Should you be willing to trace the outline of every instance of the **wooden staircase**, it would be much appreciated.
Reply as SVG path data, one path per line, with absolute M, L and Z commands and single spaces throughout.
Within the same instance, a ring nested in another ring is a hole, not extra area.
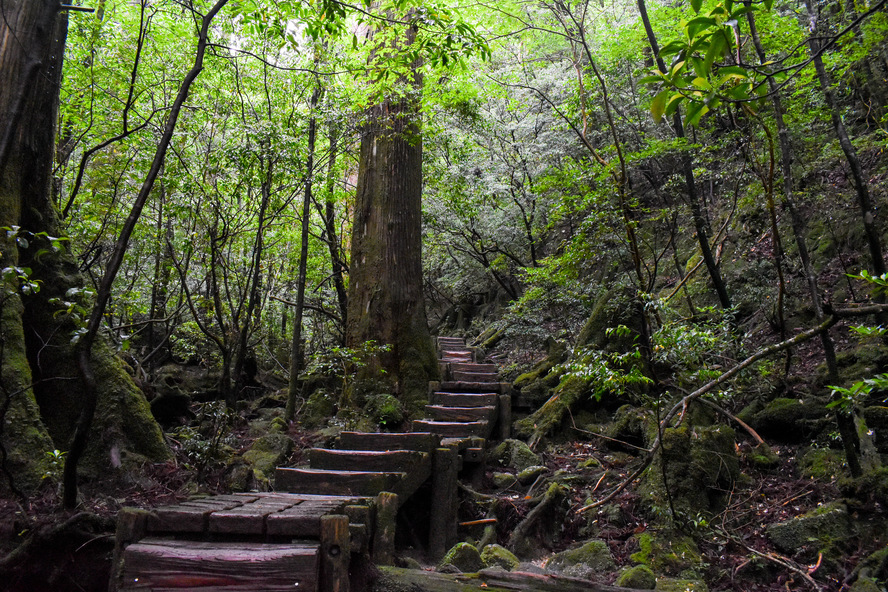
M 428 549 L 432 558 L 440 558 L 457 540 L 457 481 L 461 472 L 476 479 L 483 474 L 486 444 L 496 428 L 498 438 L 508 438 L 511 419 L 510 393 L 506 384 L 499 383 L 495 364 L 476 363 L 477 352 L 461 339 L 440 337 L 437 342 L 443 381 L 430 384 L 427 419 L 413 421 L 411 432 L 397 433 L 342 432 L 336 449 L 309 449 L 307 467 L 278 467 L 275 477 L 275 493 L 217 496 L 170 506 L 147 513 L 134 510 L 120 512 L 112 590 L 294 590 L 348 591 L 350 555 L 356 553 L 380 564 L 390 564 L 394 550 L 395 522 L 398 510 L 425 484 L 430 482 Z

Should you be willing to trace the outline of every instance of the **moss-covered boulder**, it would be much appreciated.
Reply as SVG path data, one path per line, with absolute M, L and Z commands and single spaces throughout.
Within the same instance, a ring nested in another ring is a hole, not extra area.
M 484 568 L 485 564 L 481 554 L 475 546 L 465 542 L 460 542 L 453 546 L 445 555 L 439 564 L 437 569 L 442 570 L 447 566 L 451 566 L 465 573 L 476 572 Z
M 657 592 L 709 592 L 709 588 L 703 581 L 694 579 L 668 578 L 658 578 L 654 590 Z
M 863 411 L 863 417 L 868 427 L 873 431 L 875 444 L 880 454 L 888 454 L 888 406 L 880 405 L 866 407 Z
M 332 392 L 325 389 L 318 389 L 309 396 L 299 416 L 299 420 L 300 424 L 306 427 L 317 427 L 323 425 L 331 418 L 335 416 L 338 409 L 337 398 Z
M 651 590 L 655 588 L 657 580 L 656 576 L 652 570 L 646 565 L 637 565 L 623 570 L 618 577 L 615 584 L 620 587 L 647 590 Z
M 489 454 L 489 459 L 500 466 L 508 467 L 520 471 L 532 466 L 536 466 L 541 464 L 541 458 L 531 450 L 529 446 L 520 440 L 508 439 L 497 445 Z
M 381 428 L 391 428 L 395 427 L 404 421 L 406 415 L 404 407 L 398 399 L 390 394 L 375 394 L 367 397 L 364 409 L 365 413 L 375 425 Z
M 546 467 L 538 465 L 533 465 L 522 470 L 518 473 L 517 478 L 518 482 L 523 485 L 531 485 L 541 476 L 549 471 Z
M 484 546 L 481 552 L 481 559 L 486 567 L 493 567 L 497 566 L 509 571 L 516 569 L 520 565 L 520 560 L 511 551 L 500 545 L 494 544 Z
M 780 442 L 791 443 L 800 443 L 809 441 L 826 428 L 832 425 L 832 420 L 829 411 L 824 404 L 812 402 L 804 402 L 798 399 L 778 398 L 768 403 L 762 410 L 753 413 L 741 414 L 741 419 L 746 419 L 759 434 L 768 439 Z
M 279 433 L 270 433 L 255 440 L 250 449 L 243 454 L 243 458 L 252 466 L 256 482 L 267 483 L 273 475 L 276 468 L 284 464 L 295 446 L 293 440 L 285 434 Z
M 846 477 L 839 480 L 838 484 L 843 494 L 857 502 L 866 504 L 874 501 L 884 506 L 888 506 L 888 466 L 883 466 L 866 472 L 858 478 Z
M 799 472 L 802 477 L 829 482 L 833 482 L 846 473 L 846 466 L 844 454 L 842 451 L 820 448 L 813 448 L 802 454 L 798 459 L 798 464 Z
M 731 491 L 740 474 L 739 461 L 736 451 L 734 430 L 726 426 L 716 426 L 697 428 L 683 427 L 664 429 L 660 453 L 652 470 L 646 472 L 640 484 L 640 489 L 654 509 L 658 507 L 665 508 L 671 503 L 674 508 L 689 516 L 720 511 L 726 502 L 725 492 Z
M 639 547 L 639 551 L 631 555 L 631 560 L 638 564 L 645 565 L 652 569 L 655 573 L 675 576 L 698 572 L 703 569 L 703 561 L 702 556 L 695 542 L 688 536 L 676 531 L 663 531 L 658 533 L 647 532 L 639 534 L 635 537 Z
M 793 556 L 801 554 L 807 558 L 816 558 L 819 552 L 824 554 L 824 559 L 836 558 L 840 544 L 853 535 L 854 529 L 847 507 L 844 503 L 839 502 L 823 506 L 801 516 L 779 523 L 769 525 L 766 529 L 767 536 L 780 551 Z
M 616 564 L 612 556 L 607 543 L 601 540 L 590 540 L 580 546 L 553 555 L 546 564 L 547 570 L 573 577 L 587 578 L 594 574 L 598 574 L 612 571 L 616 568 Z
M 648 448 L 656 437 L 658 432 L 657 420 L 652 410 L 628 405 L 623 405 L 615 412 L 613 420 L 606 428 L 606 435 L 611 439 L 606 441 L 606 446 L 619 450 L 627 450 L 624 443 L 638 447 Z

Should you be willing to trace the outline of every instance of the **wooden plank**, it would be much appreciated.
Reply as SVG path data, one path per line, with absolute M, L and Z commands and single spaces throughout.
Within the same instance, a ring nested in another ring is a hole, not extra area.
M 318 538 L 320 534 L 320 520 L 322 516 L 341 512 L 344 505 L 340 499 L 335 498 L 328 500 L 312 500 L 304 501 L 300 504 L 270 515 L 265 518 L 267 536 L 284 536 L 298 538 Z
M 451 373 L 453 380 L 459 382 L 493 383 L 498 383 L 498 374 L 494 373 L 478 372 L 466 372 L 453 370 Z
M 499 440 L 505 440 L 511 437 L 512 418 L 511 407 L 511 402 L 512 398 L 510 394 L 502 394 L 499 399 L 497 425 L 498 426 L 497 433 Z
M 276 471 L 275 480 L 275 486 L 278 490 L 325 495 L 375 495 L 381 491 L 392 490 L 406 475 L 402 472 L 333 471 L 309 469 L 285 468 L 278 467 Z
M 321 589 L 325 592 L 349 592 L 349 569 L 351 552 L 350 547 L 349 520 L 345 515 L 329 515 L 321 518 L 320 555 L 320 573 Z
M 457 510 L 456 504 L 457 498 L 457 485 L 459 457 L 457 448 L 439 448 L 435 453 L 433 461 L 433 475 L 430 526 L 429 545 L 430 554 L 435 561 L 442 558 L 446 552 L 456 542 Z
M 228 510 L 215 511 L 209 515 L 208 526 L 208 531 L 212 533 L 235 534 L 265 534 L 266 517 L 294 506 L 293 502 L 278 501 L 273 499 L 266 499 L 247 504 Z
M 457 407 L 473 407 L 496 406 L 498 403 L 498 393 L 458 393 L 436 392 L 430 402 L 437 405 Z
M 496 416 L 497 411 L 495 406 L 474 407 L 456 407 L 437 405 L 427 405 L 425 408 L 428 415 L 431 415 L 434 421 L 445 422 L 471 422 L 484 420 L 492 423 Z
M 198 507 L 181 505 L 161 507 L 154 510 L 147 520 L 147 532 L 194 533 L 201 533 L 206 532 L 208 525 L 208 518 L 213 509 L 205 507 Z
M 419 431 L 430 431 L 441 435 L 445 437 L 459 437 L 463 438 L 472 437 L 478 437 L 485 438 L 489 435 L 490 425 L 488 421 L 464 422 L 440 422 L 425 420 L 415 420 L 413 423 L 413 429 Z
M 381 451 L 412 450 L 430 453 L 440 445 L 440 436 L 426 432 L 400 433 L 376 433 L 354 432 L 341 432 L 340 437 L 340 448 L 346 450 L 377 450 Z
M 427 453 L 409 450 L 381 451 L 355 450 L 341 450 L 319 449 L 315 448 L 308 451 L 309 462 L 312 469 L 341 470 L 353 470 L 383 472 L 407 472 L 413 467 L 422 463 Z
M 483 373 L 494 374 L 498 374 L 498 367 L 494 364 L 472 363 L 462 363 L 454 362 L 450 364 L 453 371 Z
M 145 510 L 134 508 L 122 508 L 118 513 L 117 517 L 115 537 L 115 545 L 112 557 L 111 577 L 109 584 L 109 592 L 118 592 L 122 583 L 121 578 L 123 563 L 124 552 L 127 546 L 138 541 L 144 537 L 147 531 L 147 523 L 150 513 Z
M 212 543 L 195 541 L 179 541 L 164 539 L 144 539 L 140 542 L 131 545 L 125 549 L 121 591 L 132 590 L 151 590 L 157 592 L 171 590 L 229 591 L 260 590 L 272 592 L 297 590 L 318 591 L 319 548 L 317 544 Z
M 504 383 L 490 382 L 447 381 L 442 381 L 439 387 L 440 391 L 455 393 L 501 393 Z
M 373 537 L 372 554 L 374 563 L 380 565 L 392 565 L 394 558 L 394 549 L 397 513 L 400 501 L 398 495 L 390 492 L 381 492 L 376 499 L 376 526 Z

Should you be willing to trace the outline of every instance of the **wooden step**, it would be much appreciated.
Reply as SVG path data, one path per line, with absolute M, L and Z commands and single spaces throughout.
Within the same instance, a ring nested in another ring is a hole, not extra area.
M 497 374 L 499 368 L 494 364 L 470 363 L 461 363 L 455 362 L 450 364 L 452 372 L 475 372 L 491 374 Z
M 458 337 L 447 337 L 441 336 L 436 338 L 439 345 L 447 344 L 450 345 L 456 344 L 459 345 L 465 345 L 465 339 Z
M 426 405 L 426 411 L 434 421 L 443 422 L 464 422 L 487 421 L 492 423 L 496 417 L 497 410 L 495 406 L 469 407 L 455 407 L 436 405 Z
M 394 491 L 406 475 L 402 472 L 344 471 L 334 471 L 300 468 L 288 468 L 280 467 L 276 469 L 275 480 L 275 490 L 282 491 L 326 495 L 349 495 L 372 496 L 384 491 Z
M 430 453 L 440 446 L 441 436 L 428 433 L 417 432 L 407 433 L 376 433 L 354 432 L 341 432 L 339 447 L 344 450 L 378 450 L 382 451 L 411 450 Z
M 447 381 L 442 381 L 438 387 L 438 391 L 453 393 L 489 393 L 494 392 L 499 393 L 503 393 L 503 383 L 493 382 Z
M 315 591 L 319 590 L 320 545 L 316 543 L 267 544 L 238 542 L 205 542 L 149 538 L 125 547 L 123 555 L 122 591 L 170 590 L 231 591 L 259 590 L 275 592 L 288 590 Z
M 466 438 L 473 437 L 488 438 L 490 430 L 490 424 L 486 421 L 464 422 L 441 422 L 426 420 L 415 420 L 413 423 L 413 429 L 419 431 L 427 431 L 441 435 L 445 437 L 457 437 Z
M 314 448 L 308 451 L 309 466 L 313 469 L 384 472 L 406 472 L 428 461 L 429 457 L 428 453 L 409 450 L 383 451 L 355 450 L 335 450 Z
M 430 398 L 430 404 L 437 405 L 455 407 L 474 407 L 497 406 L 499 394 L 495 393 L 452 393 L 439 391 L 432 394 Z
M 498 382 L 498 375 L 494 373 L 470 372 L 463 372 L 453 371 L 452 376 L 453 380 L 459 382 L 493 383 Z

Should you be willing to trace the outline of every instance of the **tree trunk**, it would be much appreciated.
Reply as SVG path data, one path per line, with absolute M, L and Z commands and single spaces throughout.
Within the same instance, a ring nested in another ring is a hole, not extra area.
M 7 464 L 17 489 L 28 492 L 40 484 L 44 455 L 55 448 L 66 450 L 85 394 L 78 381 L 72 335 L 78 326 L 69 315 L 59 315 L 58 306 L 50 303 L 53 298 L 69 299 L 67 291 L 85 285 L 72 255 L 59 251 L 36 258 L 36 250 L 48 247 L 46 235 L 59 236 L 59 225 L 51 194 L 51 176 L 62 61 L 67 28 L 67 17 L 59 14 L 60 4 L 44 0 L 7 0 L 0 5 L 0 173 L 0 226 L 21 226 L 31 243 L 16 245 L 5 238 L 0 256 L 4 268 L 17 263 L 32 268 L 31 279 L 40 281 L 40 291 L 20 300 L 17 295 L 6 296 L 5 282 L 0 327 L 2 370 L 0 409 L 5 409 L 0 438 L 8 454 Z M 138 457 L 157 461 L 169 458 L 169 452 L 145 400 L 110 347 L 100 339 L 95 350 L 97 415 L 89 448 L 85 450 L 86 475 L 109 477 L 109 466 L 115 469 Z M 0 479 L 0 490 L 8 484 Z
M 346 345 L 354 349 L 369 340 L 391 347 L 390 351 L 379 354 L 377 361 L 365 370 L 370 373 L 384 371 L 382 377 L 407 405 L 417 405 L 426 397 L 428 382 L 438 376 L 437 358 L 429 332 L 422 290 L 421 242 L 422 142 L 419 118 L 419 80 L 417 76 L 405 97 L 388 100 L 370 109 L 362 132 L 350 262 Z

